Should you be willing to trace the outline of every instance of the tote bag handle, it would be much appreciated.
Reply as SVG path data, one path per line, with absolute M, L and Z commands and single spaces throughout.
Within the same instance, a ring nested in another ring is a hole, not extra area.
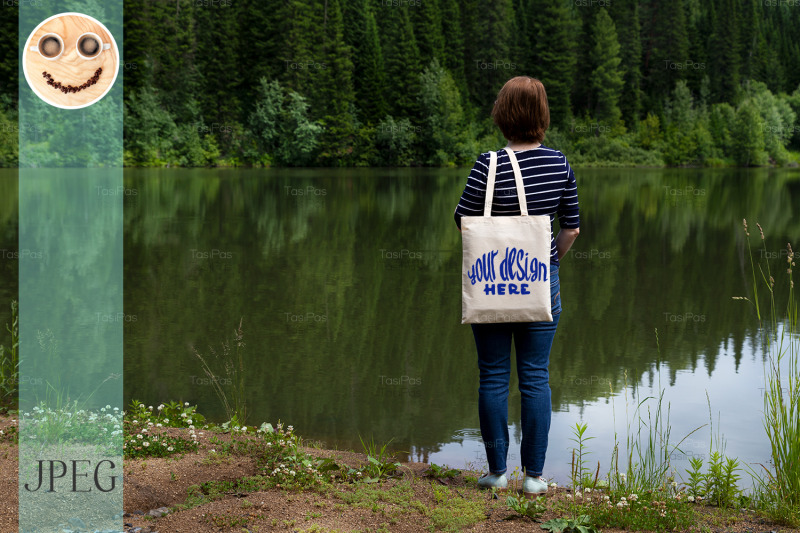
M 505 149 L 511 163 L 514 173 L 518 199 L 522 216 L 528 216 L 528 209 L 525 191 L 520 169 L 515 155 L 511 149 L 507 147 Z M 489 172 L 487 178 L 486 194 L 484 212 L 484 216 L 491 216 L 492 204 L 493 200 L 497 162 L 497 153 L 492 151 L 490 154 L 490 159 Z

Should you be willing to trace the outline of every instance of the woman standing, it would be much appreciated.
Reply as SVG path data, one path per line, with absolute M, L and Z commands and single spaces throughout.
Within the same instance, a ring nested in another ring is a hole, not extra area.
M 525 474 L 523 492 L 528 498 L 546 492 L 548 484 L 541 478 L 547 448 L 551 414 L 551 395 L 548 370 L 550 351 L 561 312 L 559 273 L 559 260 L 567 253 L 579 232 L 579 214 L 576 182 L 571 168 L 563 154 L 540 144 L 549 125 L 549 111 L 545 89 L 539 80 L 525 76 L 518 76 L 509 80 L 500 91 L 492 111 L 493 120 L 508 141 L 507 147 L 514 151 L 521 171 L 529 215 L 549 215 L 552 224 L 557 214 L 561 231 L 551 241 L 550 269 L 552 322 L 526 322 L 471 325 L 476 343 L 480 373 L 479 402 L 480 427 L 489 465 L 489 473 L 479 478 L 478 485 L 483 488 L 507 489 L 506 462 L 509 441 L 507 419 L 507 404 L 509 389 L 511 340 L 513 336 L 522 405 L 522 421 L 521 461 Z M 504 149 L 497 153 L 496 178 L 491 216 L 512 216 L 521 214 L 512 165 Z M 485 199 L 489 154 L 484 152 L 478 158 L 471 171 L 455 213 L 455 220 L 460 229 L 462 216 L 482 216 Z

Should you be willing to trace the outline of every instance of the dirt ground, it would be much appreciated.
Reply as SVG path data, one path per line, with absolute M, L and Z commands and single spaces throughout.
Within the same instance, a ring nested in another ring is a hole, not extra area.
M 125 461 L 123 485 L 125 531 L 141 533 L 183 533 L 231 531 L 242 532 L 290 531 L 295 532 L 361 531 L 422 532 L 428 530 L 431 520 L 415 509 L 402 509 L 394 503 L 381 502 L 382 510 L 367 506 L 343 505 L 343 500 L 333 493 L 325 494 L 309 491 L 298 493 L 276 489 L 246 494 L 239 493 L 189 509 L 172 512 L 159 518 L 146 517 L 151 510 L 180 504 L 187 499 L 187 487 L 213 480 L 231 480 L 258 473 L 253 459 L 234 455 L 208 461 L 213 446 L 208 440 L 213 435 L 224 440 L 230 436 L 206 433 L 200 439 L 200 451 L 177 458 L 152 458 Z M 501 532 L 543 531 L 537 523 L 528 518 L 505 519 L 515 514 L 507 508 L 504 498 L 494 499 L 487 491 L 478 491 L 474 481 L 467 483 L 463 473 L 452 480 L 434 480 L 422 474 L 430 465 L 423 463 L 403 463 L 403 479 L 387 480 L 380 485 L 385 491 L 410 480 L 413 496 L 429 509 L 437 506 L 434 484 L 450 486 L 454 498 L 481 499 L 486 520 L 462 531 Z M 16 444 L 0 441 L 0 533 L 16 533 L 18 529 L 18 449 Z M 706 531 L 743 532 L 799 531 L 772 525 L 755 516 L 739 513 L 734 520 L 721 520 L 714 509 L 704 510 Z M 335 457 L 339 463 L 355 467 L 367 463 L 366 455 L 347 451 L 306 448 L 308 454 L 318 457 Z M 567 489 L 551 490 L 547 497 L 550 501 L 567 497 Z M 0 415 L 0 430 L 10 425 L 10 417 Z M 545 521 L 556 516 L 549 510 L 540 520 Z M 342 485 L 341 490 L 354 491 L 354 486 Z M 603 529 L 607 533 L 613 533 L 620 530 Z M 170 431 L 186 431 L 171 427 Z

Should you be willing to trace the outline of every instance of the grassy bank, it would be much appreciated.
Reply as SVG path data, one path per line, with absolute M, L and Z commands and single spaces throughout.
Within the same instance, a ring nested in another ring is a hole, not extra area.
M 466 465 L 462 470 L 438 465 L 398 462 L 386 452 L 386 447 L 364 441 L 362 450 L 329 450 L 311 445 L 284 423 L 238 426 L 208 423 L 195 407 L 177 401 L 150 407 L 135 401 L 122 413 L 103 408 L 98 412 L 81 412 L 98 436 L 121 426 L 124 458 L 125 509 L 134 525 L 151 525 L 162 531 L 246 531 L 462 531 L 479 526 L 490 531 L 523 531 L 534 526 L 552 531 L 615 531 L 761 531 L 766 529 L 789 531 L 760 510 L 752 498 L 741 498 L 728 502 L 701 496 L 702 487 L 676 483 L 654 489 L 634 488 L 637 466 L 616 480 L 611 476 L 569 480 L 563 487 L 553 484 L 547 496 L 531 502 L 521 497 L 521 473 L 513 472 L 508 493 L 497 498 L 477 488 L 477 477 L 483 473 Z M 26 434 L 67 444 L 77 439 L 92 439 L 90 434 L 55 433 L 48 425 L 62 417 L 43 406 L 32 413 L 8 412 L 0 418 L 0 461 L 15 464 L 19 422 L 26 424 Z M 167 506 L 170 513 L 160 519 L 131 514 L 138 510 L 144 513 L 161 506 Z M 575 452 L 586 451 L 579 442 Z

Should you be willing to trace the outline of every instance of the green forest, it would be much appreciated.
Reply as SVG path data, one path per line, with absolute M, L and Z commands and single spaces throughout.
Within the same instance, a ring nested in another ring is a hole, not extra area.
M 541 79 L 548 92 L 552 123 L 544 144 L 562 150 L 573 164 L 589 166 L 796 166 L 800 158 L 800 10 L 793 0 L 364 0 L 130 0 L 125 2 L 122 74 L 124 78 L 124 162 L 126 166 L 471 166 L 479 152 L 500 147 L 505 142 L 489 115 L 498 90 L 512 76 L 527 75 Z M 14 7 L 4 5 L 0 26 L 0 166 L 17 166 L 18 27 Z

